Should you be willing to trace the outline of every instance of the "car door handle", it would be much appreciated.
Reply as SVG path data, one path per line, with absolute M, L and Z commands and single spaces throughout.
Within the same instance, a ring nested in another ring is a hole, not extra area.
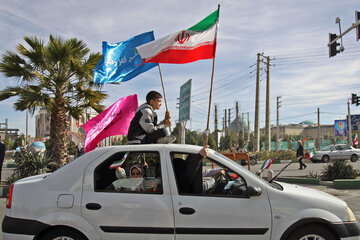
M 101 205 L 97 203 L 87 203 L 86 206 L 87 209 L 92 210 L 97 210 L 101 209 Z
M 180 213 L 186 215 L 190 215 L 195 213 L 195 210 L 193 208 L 183 207 L 184 208 L 180 208 L 179 211 Z

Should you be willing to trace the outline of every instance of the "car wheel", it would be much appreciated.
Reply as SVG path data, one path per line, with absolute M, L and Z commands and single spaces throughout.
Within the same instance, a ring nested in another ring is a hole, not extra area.
M 81 234 L 81 233 L 69 228 L 56 228 L 52 230 L 44 235 L 41 239 L 42 240 L 87 240 L 87 238 Z
M 353 154 L 350 159 L 352 163 L 353 162 L 355 162 L 359 159 L 358 158 L 356 154 Z
M 329 156 L 325 155 L 322 157 L 322 161 L 325 163 L 329 162 L 330 160 Z
M 316 224 L 308 224 L 296 230 L 291 234 L 287 240 L 332 240 L 336 240 L 335 236 L 328 230 L 320 225 Z

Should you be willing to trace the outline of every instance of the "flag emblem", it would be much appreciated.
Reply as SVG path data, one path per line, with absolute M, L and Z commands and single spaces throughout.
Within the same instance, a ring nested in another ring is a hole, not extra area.
M 190 37 L 189 33 L 186 32 L 186 31 L 182 31 L 177 35 L 176 40 L 179 44 L 183 44 L 188 41 Z

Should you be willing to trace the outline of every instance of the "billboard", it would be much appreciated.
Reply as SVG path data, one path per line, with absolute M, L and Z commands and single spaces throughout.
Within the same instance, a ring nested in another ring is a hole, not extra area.
M 354 114 L 350 115 L 351 117 L 351 122 L 352 130 L 356 130 L 357 132 L 358 128 L 358 124 L 360 121 L 360 114 L 355 114 L 353 115 Z M 348 116 L 347 114 L 347 118 L 348 120 Z
M 347 136 L 347 121 L 345 120 L 335 120 L 334 128 L 335 130 L 335 136 Z
M 190 111 L 191 93 L 191 84 L 192 80 L 190 79 L 184 84 L 180 87 L 180 92 L 179 111 L 179 120 L 180 122 L 188 120 L 190 120 Z

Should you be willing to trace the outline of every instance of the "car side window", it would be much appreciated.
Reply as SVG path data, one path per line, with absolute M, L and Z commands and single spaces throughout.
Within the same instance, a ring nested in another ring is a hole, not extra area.
M 343 147 L 340 145 L 339 145 L 335 147 L 335 150 L 339 150 L 337 151 L 342 150 L 343 150 Z
M 171 157 L 176 181 L 178 189 L 179 195 L 197 195 L 223 197 L 247 197 L 246 192 L 247 187 L 243 178 L 229 169 L 221 165 L 209 158 L 204 158 L 197 154 L 171 153 Z
M 149 193 L 162 194 L 162 181 L 160 161 L 160 154 L 157 152 L 117 152 L 96 167 L 94 173 L 94 191 L 115 192 L 138 193 Z

